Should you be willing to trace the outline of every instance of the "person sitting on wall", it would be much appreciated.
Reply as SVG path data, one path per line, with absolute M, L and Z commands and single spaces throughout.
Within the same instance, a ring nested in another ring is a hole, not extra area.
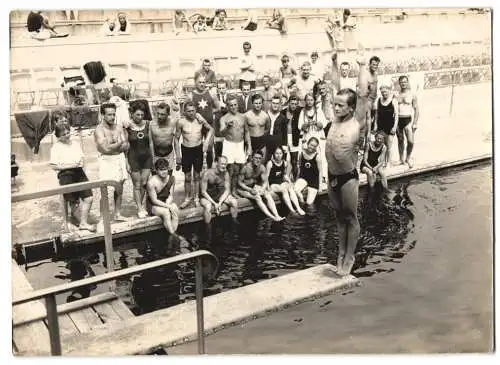
M 165 159 L 159 159 L 155 162 L 154 167 L 157 174 L 150 176 L 150 177 L 147 183 L 147 192 L 146 207 L 148 214 L 160 217 L 166 229 L 170 235 L 176 236 L 176 231 L 179 223 L 179 219 L 178 215 L 179 211 L 177 205 L 173 202 L 173 198 L 175 185 L 175 178 L 173 174 L 169 173 L 170 169 L 169 162 Z
M 70 136 L 70 127 L 64 123 L 58 123 L 55 127 L 55 135 L 58 139 L 51 149 L 50 158 L 50 165 L 53 170 L 57 171 L 57 175 L 60 185 L 64 185 L 85 182 L 89 181 L 83 169 L 84 163 L 84 156 L 81 147 L 78 143 L 72 143 Z M 65 204 L 69 203 L 71 208 L 71 214 L 74 218 L 80 200 L 82 201 L 80 205 L 80 220 L 79 229 L 95 232 L 96 228 L 88 223 L 88 216 L 92 205 L 93 195 L 90 189 L 81 191 L 63 194 Z M 64 222 L 68 223 L 66 214 Z
M 188 24 L 187 25 L 187 31 L 192 31 L 193 29 L 192 25 L 191 24 L 188 20 L 184 11 L 179 9 L 178 9 L 174 11 L 174 16 L 172 24 L 172 30 L 175 35 L 177 35 L 186 30 L 184 27 L 184 23 Z
M 131 25 L 129 21 L 128 21 L 125 13 L 124 12 L 120 12 L 117 16 L 117 21 L 115 27 L 116 31 L 115 29 L 117 35 L 127 35 L 131 34 Z
M 100 35 L 103 36 L 112 36 L 116 35 L 116 21 L 115 19 L 107 18 L 100 30 Z
M 201 15 L 198 15 L 195 21 L 192 26 L 194 34 L 195 33 L 196 33 L 204 31 L 208 31 L 208 26 L 206 21 L 206 17 L 200 14 Z
M 274 29 L 278 30 L 281 34 L 286 34 L 287 32 L 287 25 L 285 17 L 282 15 L 281 10 L 277 9 L 275 9 L 274 8 L 272 17 L 266 24 L 270 29 Z
M 251 31 L 255 31 L 258 27 L 258 25 L 256 13 L 254 9 L 247 9 L 248 13 L 248 15 L 247 19 L 243 25 L 242 25 L 241 29 Z
M 238 208 L 238 204 L 236 199 L 231 194 L 231 179 L 227 169 L 228 159 L 224 156 L 220 156 L 217 160 L 215 167 L 207 170 L 202 174 L 201 181 L 201 196 L 200 203 L 203 208 L 204 220 L 206 224 L 210 223 L 212 216 L 212 207 L 218 217 L 221 213 L 221 210 L 224 204 L 229 207 L 233 221 L 237 224 Z
M 217 9 L 215 13 L 215 17 L 214 17 L 212 26 L 212 30 L 220 31 L 225 30 L 231 30 L 227 21 L 227 15 L 225 10 L 223 9 Z
M 48 18 L 40 11 L 31 11 L 27 18 L 27 26 L 29 34 L 35 39 L 42 40 L 50 38 L 66 37 L 70 34 L 66 33 L 60 33 L 55 30 L 55 26 L 51 24 Z

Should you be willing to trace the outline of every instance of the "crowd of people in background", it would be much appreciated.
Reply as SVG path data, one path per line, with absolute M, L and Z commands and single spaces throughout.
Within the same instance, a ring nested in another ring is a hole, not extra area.
M 127 118 L 116 118 L 120 101 L 102 103 L 100 107 L 101 121 L 94 134 L 99 157 L 99 178 L 120 182 L 114 189 L 114 221 L 128 220 L 121 213 L 123 185 L 130 175 L 138 219 L 153 215 L 161 218 L 167 231 L 174 236 L 178 225 L 180 211 L 192 207 L 201 207 L 207 225 L 227 207 L 235 224 L 238 224 L 238 198 L 246 198 L 253 202 L 264 215 L 277 222 L 287 218 L 279 214 L 275 201 L 276 194 L 292 214 L 304 216 L 306 208 L 314 203 L 319 191 L 326 189 L 337 216 L 339 228 L 339 256 L 337 264 L 339 274 L 349 273 L 352 268 L 359 227 L 356 214 L 359 177 L 358 171 L 365 173 L 370 187 L 380 180 L 383 187 L 388 189 L 386 169 L 392 164 L 392 137 L 397 136 L 400 163 L 413 167 L 412 153 L 419 114 L 417 98 L 410 88 L 408 76 L 400 76 L 397 91 L 391 83 L 379 82 L 377 72 L 381 60 L 375 55 L 367 62 L 361 53 L 354 64 L 339 61 L 337 51 L 339 38 L 334 35 L 338 27 L 348 31 L 356 26 L 349 19 L 349 12 L 344 11 L 342 19 L 331 19 L 333 52 L 328 69 L 316 50 L 310 53 L 310 61 L 304 61 L 298 70 L 290 64 L 291 56 L 283 54 L 277 80 L 266 74 L 262 79 L 262 88 L 257 88 L 257 62 L 250 42 L 244 42 L 239 60 L 239 91 L 230 90 L 226 81 L 214 72 L 210 59 L 204 59 L 199 70 L 194 73 L 195 88 L 175 105 L 164 102 L 154 105 L 150 120 L 144 103 L 130 100 Z M 83 154 L 79 145 L 70 141 L 67 115 L 55 113 L 55 134 L 58 139 L 51 152 L 51 165 L 57 173 L 61 185 L 86 181 Z M 92 191 L 65 195 L 74 215 L 79 205 L 80 229 L 96 231 L 87 221 L 92 201 Z M 116 21 L 106 21 L 103 32 L 128 32 L 130 26 L 122 12 Z M 173 199 L 176 187 L 174 170 L 184 174 L 183 196 L 178 207 Z M 212 24 L 214 31 L 227 28 L 225 11 L 218 8 Z M 282 32 L 286 25 L 282 14 L 277 10 L 267 25 Z M 176 33 L 187 19 L 183 12 L 175 11 Z M 359 69 L 357 81 L 347 77 L 352 66 Z M 250 17 L 244 27 L 251 27 L 255 19 Z

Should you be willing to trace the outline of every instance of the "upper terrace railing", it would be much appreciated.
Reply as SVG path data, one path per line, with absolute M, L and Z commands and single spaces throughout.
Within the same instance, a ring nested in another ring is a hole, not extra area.
M 406 12 L 406 19 L 430 17 L 462 17 L 476 14 L 464 8 L 444 9 L 435 8 L 409 9 L 390 9 L 386 8 L 364 9 L 355 8 L 350 11 L 358 24 L 371 24 L 384 23 L 390 21 L 401 21 L 402 12 Z M 98 33 L 100 27 L 107 18 L 115 18 L 119 10 L 106 9 L 102 10 L 97 10 L 62 11 L 46 11 L 47 16 L 58 28 L 74 36 L 82 35 L 88 33 Z M 172 32 L 173 9 L 129 9 L 125 11 L 134 32 L 141 33 Z M 313 23 L 318 19 L 333 14 L 334 9 L 328 8 L 316 8 L 312 9 L 300 8 L 281 9 L 290 23 L 301 26 Z M 13 40 L 19 37 L 26 30 L 26 21 L 29 11 L 12 11 L 10 15 L 10 29 Z M 230 26 L 237 28 L 247 19 L 247 9 L 226 9 Z M 269 8 L 256 9 L 257 21 L 262 24 L 271 17 L 273 9 Z M 197 13 L 206 16 L 214 16 L 214 9 L 190 9 L 186 12 L 188 17 Z
M 211 253 L 205 250 L 200 250 L 186 254 L 178 255 L 174 257 L 163 259 L 101 275 L 28 293 L 16 298 L 12 302 L 13 307 L 14 306 L 40 299 L 45 299 L 47 313 L 43 318 L 47 319 L 50 340 L 51 354 L 55 356 L 62 355 L 62 350 L 56 301 L 55 295 L 81 288 L 95 285 L 129 276 L 135 274 L 161 267 L 192 260 L 196 260 L 195 274 L 196 278 L 196 310 L 197 320 L 198 350 L 199 354 L 204 354 L 205 350 L 204 335 L 203 285 L 203 257 L 208 256 L 216 261 L 214 272 L 216 272 L 218 264 L 217 258 Z M 38 317 L 31 320 L 31 322 L 42 319 Z M 25 321 L 23 324 L 30 323 Z

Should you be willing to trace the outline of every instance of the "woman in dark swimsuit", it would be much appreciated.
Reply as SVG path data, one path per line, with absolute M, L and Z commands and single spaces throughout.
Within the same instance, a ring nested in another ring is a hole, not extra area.
M 164 159 L 160 159 L 156 161 L 155 166 L 156 174 L 150 177 L 147 184 L 147 197 L 146 202 L 147 212 L 151 215 L 157 216 L 161 218 L 166 229 L 171 235 L 175 235 L 179 222 L 177 205 L 173 201 L 173 196 L 175 184 L 175 178 L 173 174 L 169 174 L 169 163 Z
M 300 206 L 296 193 L 289 177 L 291 168 L 289 161 L 283 160 L 284 154 L 282 147 L 277 146 L 270 160 L 267 164 L 266 169 L 267 180 L 271 191 L 277 194 L 281 194 L 282 197 L 285 203 L 291 212 L 300 214 L 301 216 L 306 214 Z M 296 210 L 294 207 L 295 204 Z
M 307 187 L 307 194 L 306 203 L 311 206 L 314 202 L 318 192 L 322 175 L 322 161 L 317 151 L 319 144 L 319 140 L 315 137 L 311 137 L 307 142 L 306 146 L 299 155 L 298 162 L 298 176 L 294 188 L 300 202 L 304 202 L 302 191 Z
M 138 214 L 139 218 L 143 218 L 147 216 L 144 204 L 144 199 L 146 191 L 145 187 L 151 172 L 152 164 L 152 158 L 149 143 L 149 122 L 144 120 L 144 112 L 142 104 L 131 103 L 130 110 L 132 122 L 127 128 L 128 139 L 130 146 L 127 154 L 127 158 L 134 187 L 134 199 L 138 209 Z
M 376 181 L 377 175 L 380 176 L 382 186 L 386 189 L 388 188 L 387 178 L 385 172 L 385 164 L 387 149 L 386 145 L 384 144 L 385 136 L 382 131 L 378 131 L 375 137 L 375 141 L 367 143 L 363 160 L 360 167 L 361 172 L 365 173 L 370 187 L 374 186 Z

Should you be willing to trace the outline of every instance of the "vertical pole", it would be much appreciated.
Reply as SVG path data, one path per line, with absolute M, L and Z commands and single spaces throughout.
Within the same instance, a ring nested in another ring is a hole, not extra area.
M 57 309 L 55 295 L 52 294 L 45 297 L 49 333 L 51 350 L 51 355 L 55 356 L 59 356 L 62 354 L 61 347 L 60 334 Z
M 454 97 L 455 81 L 455 74 L 452 74 L 452 85 L 451 94 L 450 103 L 449 116 L 451 116 L 453 108 Z
M 204 331 L 204 321 L 203 298 L 203 274 L 202 257 L 198 257 L 196 263 L 195 273 L 196 277 L 196 298 L 197 320 L 198 342 L 198 354 L 205 354 Z
M 101 186 L 100 189 L 101 197 L 101 201 L 100 205 L 101 209 L 101 216 L 103 220 L 104 235 L 105 245 L 105 251 L 107 267 L 107 272 L 112 272 L 114 263 L 113 256 L 113 251 L 111 230 L 110 223 L 110 213 L 108 197 L 108 191 L 107 186 Z

